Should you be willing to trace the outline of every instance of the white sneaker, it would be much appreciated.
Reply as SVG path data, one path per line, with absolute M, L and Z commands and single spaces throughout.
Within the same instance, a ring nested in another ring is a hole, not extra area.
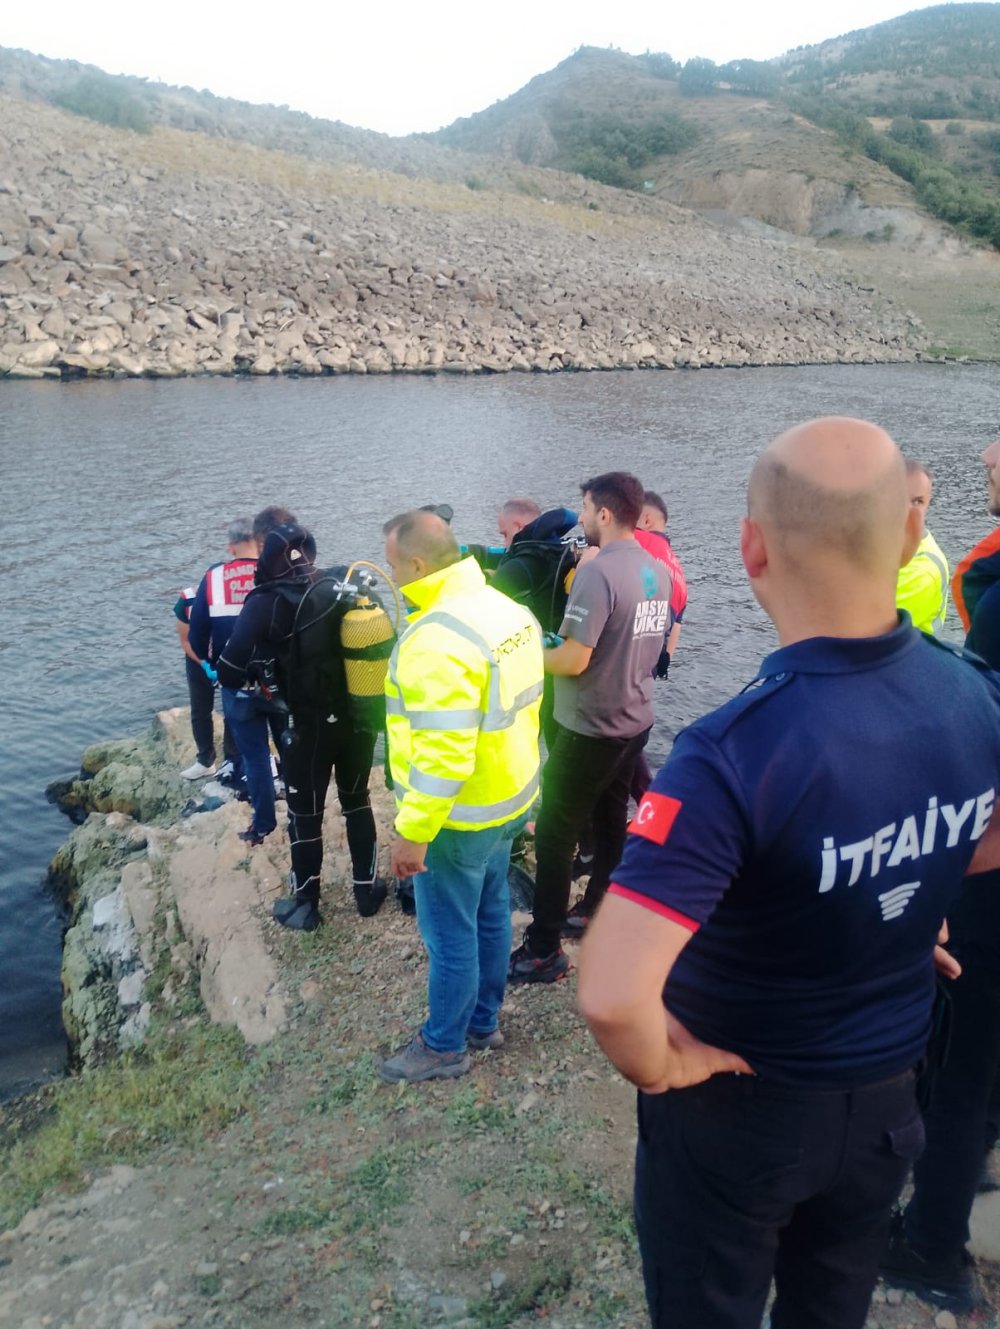
M 234 769 L 234 765 L 232 761 L 226 758 L 218 768 L 217 775 L 222 778 L 232 775 Z
M 215 774 L 216 768 L 214 764 L 207 766 L 196 760 L 193 764 L 181 772 L 181 778 L 188 780 L 195 780 Z

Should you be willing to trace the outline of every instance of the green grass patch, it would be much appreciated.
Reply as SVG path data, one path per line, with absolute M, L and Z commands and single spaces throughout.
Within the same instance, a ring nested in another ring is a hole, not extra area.
M 976 358 L 976 352 L 968 348 L 960 346 L 953 346 L 931 345 L 924 353 L 929 357 L 940 359 L 958 359 L 964 357 Z
M 468 1084 L 457 1090 L 449 1102 L 445 1115 L 448 1124 L 456 1133 L 464 1134 L 489 1130 L 502 1130 L 513 1121 L 513 1113 L 509 1105 L 496 1103 L 482 1097 L 480 1089 L 474 1084 Z
M 530 1313 L 540 1318 L 545 1316 L 565 1295 L 572 1285 L 572 1271 L 568 1265 L 559 1264 L 554 1267 L 547 1265 L 534 1266 L 524 1278 L 506 1295 L 481 1298 L 470 1306 L 470 1317 L 479 1329 L 505 1329 L 521 1317 Z
M 406 1203 L 411 1197 L 410 1174 L 415 1162 L 411 1150 L 403 1147 L 390 1147 L 375 1152 L 367 1159 L 355 1166 L 348 1175 L 341 1197 L 348 1230 L 356 1232 L 377 1227 L 394 1211 Z
M 243 1040 L 235 1030 L 199 1024 L 180 1032 L 153 1034 L 147 1046 L 108 1065 L 62 1083 L 54 1092 L 52 1114 L 29 1137 L 15 1141 L 0 1153 L 0 1164 L 5 1180 L 0 1199 L 0 1225 L 12 1226 L 55 1185 L 71 1190 L 85 1184 L 89 1170 L 123 1162 L 136 1162 L 163 1145 L 195 1142 L 224 1126 L 248 1108 L 255 1076 Z
M 309 1110 L 321 1115 L 335 1114 L 358 1099 L 372 1099 L 378 1091 L 379 1085 L 375 1075 L 373 1054 L 366 1052 L 350 1065 L 329 1076 L 319 1092 L 309 1102 Z
M 269 1235 L 277 1235 L 294 1234 L 322 1227 L 332 1219 L 329 1211 L 324 1211 L 308 1206 L 293 1206 L 275 1210 L 267 1215 L 260 1224 L 260 1230 Z

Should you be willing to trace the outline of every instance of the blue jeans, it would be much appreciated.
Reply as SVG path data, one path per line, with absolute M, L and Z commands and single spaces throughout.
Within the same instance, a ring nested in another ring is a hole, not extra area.
M 526 822 L 526 814 L 500 826 L 477 831 L 441 830 L 427 848 L 426 870 L 413 878 L 418 926 L 429 956 L 428 1000 L 430 1012 L 421 1032 L 427 1046 L 437 1052 L 463 1052 L 468 1030 L 484 1035 L 496 1029 L 505 989 L 512 934 L 509 888 L 507 876 L 513 839 Z
M 242 758 L 245 777 L 253 811 L 252 824 L 257 834 L 268 834 L 276 828 L 275 792 L 271 766 L 267 717 L 256 709 L 249 693 L 222 687 L 223 713 L 230 725 Z

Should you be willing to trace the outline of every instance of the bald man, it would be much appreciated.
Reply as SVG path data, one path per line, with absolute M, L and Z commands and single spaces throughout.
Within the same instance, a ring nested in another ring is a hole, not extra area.
M 931 1023 L 936 935 L 992 812 L 1000 757 L 1000 690 L 989 673 L 914 629 L 895 609 L 896 578 L 919 537 L 919 515 L 908 503 L 904 463 L 892 439 L 871 423 L 834 417 L 801 425 L 771 443 L 753 468 L 741 536 L 741 556 L 754 594 L 776 626 L 780 645 L 742 694 L 682 732 L 634 818 L 623 859 L 582 947 L 579 1004 L 606 1054 L 640 1090 L 635 1209 L 650 1313 L 656 1329 L 759 1329 L 772 1276 L 776 1285 L 772 1329 L 859 1329 L 864 1324 L 893 1201 L 924 1140 L 912 1071 L 923 1055 Z
M 458 1077 L 472 1068 L 468 1049 L 499 1049 L 504 1041 L 497 1022 L 504 995 L 511 938 L 511 911 L 507 877 L 513 837 L 522 829 L 539 784 L 539 708 L 544 678 L 540 627 L 529 610 L 489 586 L 474 557 L 462 558 L 451 529 L 435 514 L 420 511 L 403 514 L 386 524 L 386 556 L 395 581 L 414 608 L 393 652 L 386 680 L 388 752 L 396 806 L 391 870 L 398 878 L 413 877 L 418 928 L 428 951 L 428 1016 L 421 1029 L 378 1069 L 389 1083 Z

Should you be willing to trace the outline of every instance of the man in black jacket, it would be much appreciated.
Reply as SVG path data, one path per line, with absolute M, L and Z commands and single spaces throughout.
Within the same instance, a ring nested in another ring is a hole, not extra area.
M 353 727 L 348 713 L 346 680 L 341 659 L 324 660 L 325 673 L 333 678 L 335 696 L 307 696 L 290 673 L 298 610 L 304 597 L 324 576 L 315 567 L 315 541 L 301 526 L 280 524 L 266 537 L 259 561 L 255 589 L 249 594 L 218 666 L 220 681 L 227 686 L 242 686 L 248 678 L 264 679 L 266 692 L 292 701 L 284 757 L 292 864 L 290 896 L 275 903 L 273 917 L 283 926 L 305 931 L 315 930 L 321 920 L 318 908 L 323 851 L 322 826 L 325 798 L 331 775 L 335 775 L 338 797 L 346 820 L 356 905 L 362 917 L 375 914 L 386 897 L 386 885 L 376 876 L 376 829 L 367 790 L 376 736 Z M 273 664 L 276 695 L 269 685 L 269 665 Z M 301 650 L 295 669 L 313 663 L 301 660 Z M 346 569 L 336 569 L 326 576 L 342 576 Z
M 490 585 L 531 610 L 545 632 L 558 633 L 567 601 L 566 579 L 575 565 L 575 551 L 565 543 L 565 538 L 578 522 L 578 514 L 562 507 L 538 514 L 537 506 L 521 498 L 505 503 L 498 516 L 498 528 L 508 547 L 497 562 Z M 550 751 L 555 738 L 555 725 L 553 716 L 554 690 L 551 677 L 546 675 L 540 717 L 540 723 L 547 747 Z M 537 515 L 524 521 L 532 507 Z

